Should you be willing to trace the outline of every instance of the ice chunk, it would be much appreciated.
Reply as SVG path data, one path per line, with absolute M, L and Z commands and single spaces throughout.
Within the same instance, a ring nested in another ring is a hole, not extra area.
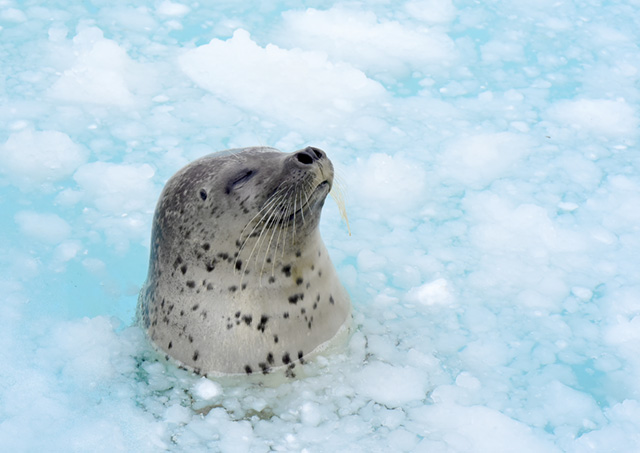
M 67 222 L 55 214 L 47 213 L 41 213 L 30 211 L 20 211 L 15 216 L 15 220 L 23 234 L 27 236 L 47 243 L 56 244 L 60 243 L 69 236 L 71 232 L 71 228 Z
M 232 38 L 225 41 L 214 39 L 208 44 L 186 52 L 179 60 L 182 70 L 200 86 L 225 100 L 241 107 L 287 123 L 289 127 L 299 125 L 313 128 L 339 124 L 348 114 L 380 102 L 385 96 L 385 90 L 380 84 L 367 78 L 364 73 L 344 63 L 330 63 L 322 53 L 283 49 L 271 44 L 263 48 L 254 42 L 247 31 L 240 29 L 235 31 Z
M 429 65 L 433 65 L 433 69 L 450 64 L 455 59 L 456 51 L 453 41 L 441 31 L 389 20 L 380 19 L 371 11 L 335 6 L 328 10 L 319 10 L 311 8 L 304 11 L 290 11 L 283 13 L 284 30 L 279 41 L 286 46 L 327 52 L 332 60 L 348 62 L 366 72 L 391 72 L 395 75 L 401 75 L 411 70 L 424 69 Z M 430 1 L 419 4 L 422 9 L 415 2 L 408 7 L 414 13 L 429 17 L 429 6 L 443 4 L 444 10 L 440 16 L 446 20 L 451 17 L 450 9 L 445 2 Z M 431 10 L 434 19 L 438 20 L 437 11 Z
M 565 100 L 557 102 L 550 107 L 547 114 L 549 119 L 578 130 L 586 134 L 609 137 L 626 136 L 637 136 L 639 124 L 638 112 L 624 100 L 590 99 L 580 99 L 578 100 Z
M 364 367 L 359 373 L 354 376 L 354 383 L 357 391 L 364 396 L 390 407 L 396 407 L 412 401 L 418 401 L 424 399 L 427 386 L 427 380 L 425 375 L 416 369 L 406 366 L 396 366 L 380 362 L 374 362 Z
M 7 178 L 25 191 L 36 190 L 41 190 L 41 184 L 50 183 L 60 180 L 72 174 L 81 165 L 86 162 L 88 155 L 86 148 L 73 142 L 69 136 L 62 132 L 50 130 L 44 131 L 37 131 L 26 129 L 11 134 L 5 144 L 0 147 L 0 168 Z

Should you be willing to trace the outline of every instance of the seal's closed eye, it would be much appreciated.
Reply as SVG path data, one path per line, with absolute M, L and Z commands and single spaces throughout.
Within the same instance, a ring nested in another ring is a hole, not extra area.
M 250 169 L 245 169 L 240 172 L 233 178 L 231 180 L 227 185 L 225 189 L 225 194 L 230 194 L 232 190 L 236 189 L 240 187 L 252 178 L 258 172 Z

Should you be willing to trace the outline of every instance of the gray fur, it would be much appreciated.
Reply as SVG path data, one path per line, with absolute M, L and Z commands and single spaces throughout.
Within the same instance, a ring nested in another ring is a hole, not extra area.
M 168 181 L 161 195 L 154 215 L 149 273 L 139 299 L 138 319 L 156 347 L 181 364 L 199 373 L 213 375 L 266 373 L 282 367 L 293 376 L 295 366 L 320 349 L 348 324 L 351 309 L 348 295 L 340 282 L 319 234 L 318 225 L 322 206 L 333 181 L 333 165 L 321 150 L 310 148 L 287 154 L 271 148 L 245 148 L 206 156 L 184 167 Z

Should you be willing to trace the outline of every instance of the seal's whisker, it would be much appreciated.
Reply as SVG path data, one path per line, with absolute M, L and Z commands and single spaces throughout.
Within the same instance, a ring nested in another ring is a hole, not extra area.
M 282 234 L 285 229 L 284 222 L 289 211 L 289 204 L 285 204 L 282 209 L 280 217 L 277 224 L 278 230 L 278 234 L 276 243 L 274 249 L 272 265 L 272 277 L 275 273 L 275 263 L 278 249 L 278 245 L 282 236 L 283 241 L 283 253 L 281 258 L 284 257 L 284 254 L 286 242 L 286 231 L 284 235 Z
M 271 245 L 277 228 L 279 218 L 281 218 L 282 214 L 282 207 L 284 204 L 286 199 L 283 199 L 280 203 L 276 209 L 274 209 L 274 214 L 280 211 L 280 217 L 276 216 L 269 219 L 269 223 L 265 226 L 265 230 L 270 228 L 272 229 L 271 236 L 268 243 L 266 248 L 261 269 L 261 276 L 264 272 L 264 267 L 266 263 L 267 257 L 271 248 Z
M 256 214 L 253 218 L 249 220 L 243 229 L 240 234 L 240 239 L 248 226 L 258 217 L 262 214 L 265 209 L 269 209 L 271 207 L 272 203 L 277 202 L 277 197 L 283 192 L 286 187 L 282 187 L 280 184 L 276 190 L 265 202 L 260 210 Z
M 344 194 L 345 192 L 345 185 L 343 180 L 338 174 L 334 178 L 334 183 L 331 189 L 330 194 L 332 198 L 336 203 L 338 207 L 341 216 L 344 220 L 346 224 L 349 236 L 351 236 L 351 232 L 350 228 L 349 221 L 346 209 L 346 203 Z
M 262 227 L 249 256 L 247 259 L 247 263 L 249 263 L 257 249 L 259 251 L 258 247 L 261 242 L 263 236 L 265 231 L 268 227 L 269 222 L 273 215 L 277 210 L 280 202 L 285 198 L 286 198 L 286 194 L 283 194 L 275 200 L 261 218 L 253 229 L 249 236 L 245 240 L 245 245 L 248 240 L 253 234 L 256 229 L 260 226 Z M 257 263 L 257 255 L 256 253 L 256 265 Z M 266 222 L 263 220 L 266 218 Z
M 279 199 L 277 204 L 270 211 L 269 217 L 265 223 L 258 239 L 254 248 L 257 247 L 257 251 L 255 261 L 257 265 L 258 261 L 258 257 L 266 236 L 264 236 L 264 233 L 273 227 L 276 223 L 277 213 L 282 211 L 282 207 L 286 204 L 289 197 L 289 193 L 291 192 L 291 186 Z M 261 270 L 260 275 L 263 275 L 264 271 L 264 267 L 266 260 L 267 255 L 269 251 L 271 241 L 270 240 L 265 251 L 265 255 L 263 263 Z
M 235 259 L 237 260 L 243 250 L 245 245 L 248 240 L 254 233 L 266 216 L 268 216 L 270 210 L 279 202 L 281 197 L 283 196 L 284 188 L 279 188 L 267 201 L 256 215 L 247 223 L 243 229 L 240 234 L 239 240 L 242 244 L 238 252 L 238 257 Z M 252 229 L 247 236 L 243 240 L 242 236 L 251 223 L 260 215 L 262 215 L 260 219 L 256 222 Z
M 300 207 L 301 205 L 300 211 L 303 224 L 306 224 L 306 221 L 304 215 L 304 208 L 305 206 L 302 201 L 302 194 L 304 193 L 304 189 L 302 187 L 302 189 L 298 191 L 298 193 L 300 196 Z
M 285 212 L 283 217 L 283 221 L 292 217 L 293 214 L 294 204 L 289 200 L 287 204 L 287 208 L 288 208 Z M 286 240 L 286 230 L 285 233 L 283 243 L 283 252 L 281 256 L 281 260 L 284 257 Z M 292 228 L 295 228 L 295 225 L 292 225 Z M 283 230 L 284 228 L 284 223 L 282 226 Z M 293 236 L 291 240 L 293 243 Z

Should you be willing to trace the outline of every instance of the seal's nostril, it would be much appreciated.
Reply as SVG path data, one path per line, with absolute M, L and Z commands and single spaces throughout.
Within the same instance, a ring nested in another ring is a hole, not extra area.
M 313 164 L 316 161 L 323 159 L 326 156 L 322 150 L 309 146 L 302 150 L 298 151 L 295 155 L 296 159 L 301 163 L 307 165 Z
M 308 149 L 304 149 L 306 150 L 296 153 L 296 157 L 299 162 L 303 164 L 308 165 L 312 164 L 316 159 L 315 155 L 308 151 Z

